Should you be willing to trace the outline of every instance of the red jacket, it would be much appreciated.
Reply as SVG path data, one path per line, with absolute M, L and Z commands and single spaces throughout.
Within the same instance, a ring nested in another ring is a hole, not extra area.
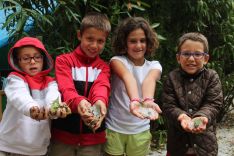
M 67 144 L 86 145 L 91 145 L 103 143 L 106 141 L 105 136 L 105 132 L 104 121 L 100 128 L 94 133 L 84 124 L 79 115 L 77 111 L 77 107 L 81 100 L 86 99 L 92 104 L 101 99 L 104 103 L 108 104 L 108 100 L 110 92 L 110 70 L 108 65 L 98 56 L 94 58 L 90 58 L 85 55 L 78 46 L 73 52 L 66 54 L 61 55 L 57 57 L 55 67 L 56 78 L 58 83 L 59 89 L 62 95 L 63 100 L 68 104 L 73 113 L 64 119 L 58 119 L 53 121 L 52 126 L 52 138 Z

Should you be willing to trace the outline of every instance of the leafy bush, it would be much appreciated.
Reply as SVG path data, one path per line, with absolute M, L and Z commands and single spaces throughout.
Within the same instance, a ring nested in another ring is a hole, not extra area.
M 222 79 L 222 83 L 224 95 L 224 104 L 219 114 L 217 119 L 218 121 L 219 122 L 223 120 L 225 116 L 226 115 L 233 110 L 234 110 L 234 73 L 233 73 L 231 74 L 230 74 L 226 76 Z
M 165 146 L 167 139 L 166 141 L 167 135 L 167 134 L 165 126 L 165 121 L 161 115 L 158 120 L 154 121 L 151 121 L 150 128 L 150 129 L 152 136 L 151 148 L 154 150 L 155 149 L 157 150 L 165 147 L 164 144 Z

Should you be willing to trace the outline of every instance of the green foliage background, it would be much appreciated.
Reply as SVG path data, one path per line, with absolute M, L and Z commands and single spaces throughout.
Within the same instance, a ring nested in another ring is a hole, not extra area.
M 184 33 L 194 31 L 198 31 L 204 34 L 208 39 L 210 47 L 210 60 L 208 66 L 218 71 L 222 81 L 225 98 L 223 108 L 218 119 L 221 120 L 227 112 L 231 111 L 233 107 L 234 79 L 234 0 L 145 0 L 68 0 L 0 0 L 0 8 L 5 10 L 7 18 L 2 28 L 6 28 L 11 36 L 10 41 L 13 43 L 23 36 L 35 36 L 41 39 L 50 53 L 55 57 L 60 54 L 67 52 L 75 48 L 78 43 L 76 32 L 79 28 L 80 22 L 84 15 L 90 11 L 96 11 L 104 13 L 109 17 L 112 25 L 112 30 L 114 30 L 119 21 L 124 18 L 130 16 L 142 16 L 149 20 L 150 23 L 157 33 L 160 41 L 160 46 L 156 54 L 150 59 L 156 59 L 160 61 L 163 67 L 162 82 L 168 73 L 177 66 L 175 55 L 175 51 L 178 38 Z M 110 37 L 101 56 L 101 57 L 107 61 L 113 56 L 110 45 Z M 156 99 L 160 96 L 162 86 L 160 82 L 157 88 L 157 92 Z M 30 31 L 24 31 L 30 26 Z
M 209 66 L 216 69 L 221 70 L 220 73 L 229 74 L 233 72 L 234 54 L 234 4 L 233 0 L 181 0 L 177 1 L 171 0 L 117 0 L 110 1 L 106 0 L 27 0 L 0 0 L 0 8 L 5 10 L 6 15 L 8 15 L 3 27 L 9 31 L 13 42 L 25 35 L 36 36 L 42 39 L 50 53 L 57 55 L 72 50 L 78 43 L 76 32 L 79 28 L 80 21 L 87 12 L 92 11 L 97 11 L 107 14 L 111 22 L 113 31 L 120 20 L 128 16 L 142 16 L 149 20 L 149 21 L 158 33 L 161 45 L 155 58 L 159 59 L 164 68 L 164 74 L 173 69 L 176 64 L 175 59 L 175 51 L 177 40 L 183 33 L 191 31 L 199 31 L 208 37 L 210 46 L 211 60 Z M 108 41 L 102 57 L 107 60 L 112 56 L 110 45 Z M 25 31 L 25 28 L 32 22 L 30 31 Z

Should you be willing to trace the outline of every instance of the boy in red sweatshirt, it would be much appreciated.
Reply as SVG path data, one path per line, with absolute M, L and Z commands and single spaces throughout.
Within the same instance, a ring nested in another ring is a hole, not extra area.
M 97 13 L 90 13 L 84 17 L 81 23 L 80 30 L 77 35 L 80 41 L 80 45 L 75 50 L 71 52 L 57 57 L 55 68 L 56 77 L 63 100 L 68 104 L 72 111 L 72 114 L 63 119 L 58 119 L 52 123 L 52 139 L 51 148 L 49 154 L 51 156 L 75 156 L 79 155 L 92 156 L 97 156 L 102 155 L 102 147 L 106 140 L 105 135 L 105 129 L 103 120 L 106 113 L 106 107 L 108 103 L 110 88 L 110 84 L 109 80 L 110 76 L 110 71 L 109 66 L 98 56 L 102 51 L 111 28 L 110 22 L 105 15 Z M 94 105 L 100 107 L 101 117 L 91 130 L 88 126 L 93 119 L 92 114 L 86 112 Z

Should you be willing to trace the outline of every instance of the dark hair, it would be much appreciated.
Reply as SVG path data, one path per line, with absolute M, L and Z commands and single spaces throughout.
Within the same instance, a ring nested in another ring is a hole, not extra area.
M 178 42 L 177 53 L 179 53 L 181 48 L 181 47 L 186 40 L 188 40 L 197 41 L 202 43 L 204 47 L 204 52 L 207 53 L 209 52 L 209 47 L 207 39 L 204 35 L 198 32 L 189 32 L 191 33 L 186 33 L 179 38 Z
M 19 62 L 18 58 L 18 54 L 19 48 L 14 48 L 12 53 L 13 63 L 16 65 L 18 65 L 18 60 Z
M 125 19 L 117 26 L 117 27 L 113 35 L 112 40 L 112 47 L 114 52 L 118 55 L 125 55 L 127 52 L 127 39 L 129 34 L 133 31 L 140 28 L 141 29 L 144 31 L 146 38 L 147 49 L 146 50 L 146 55 L 148 55 L 148 56 L 155 52 L 159 45 L 156 32 L 152 29 L 148 22 L 144 18 L 140 17 L 129 17 Z
M 80 27 L 80 31 L 81 35 L 83 33 L 85 29 L 92 27 L 96 28 L 108 33 L 108 35 L 111 30 L 111 25 L 107 16 L 103 14 L 96 12 L 89 12 L 91 13 L 87 13 L 82 20 Z

